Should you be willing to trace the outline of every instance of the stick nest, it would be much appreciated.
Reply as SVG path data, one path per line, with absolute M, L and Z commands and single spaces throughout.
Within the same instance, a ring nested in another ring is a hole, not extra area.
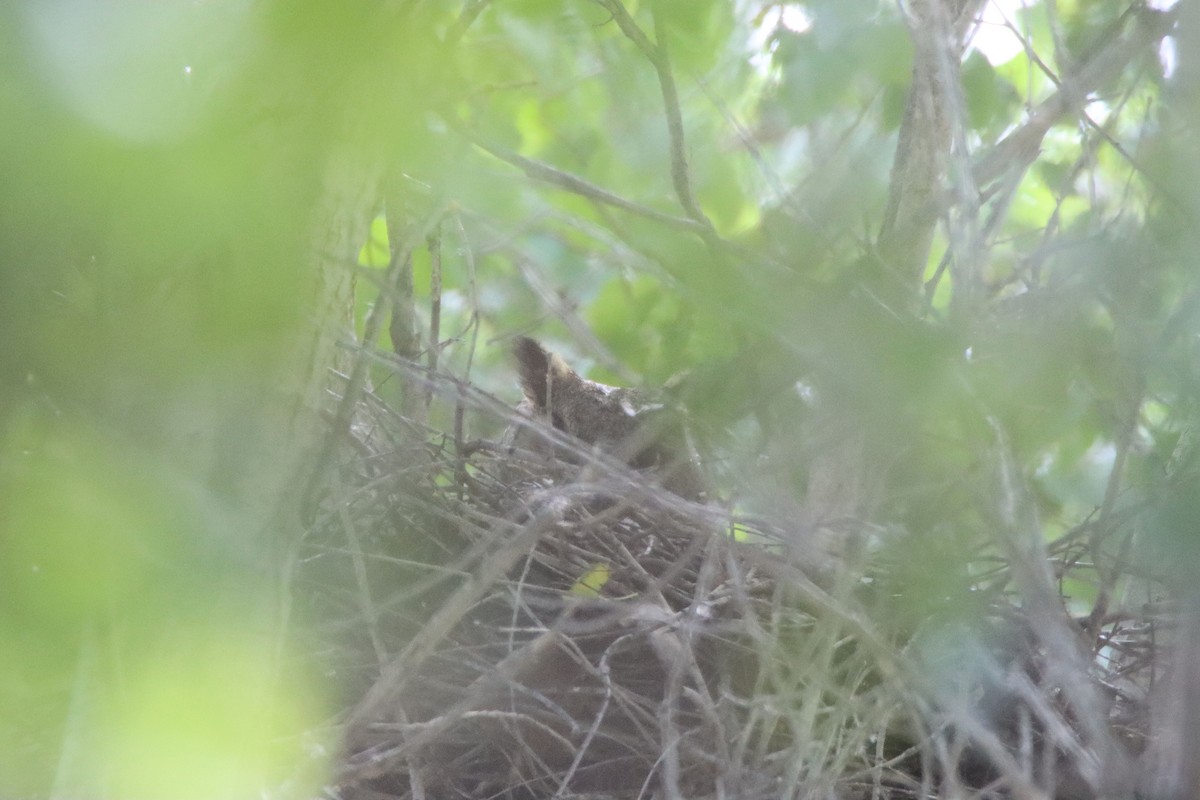
M 902 600 L 922 578 L 899 533 L 842 521 L 835 536 L 792 518 L 740 517 L 714 503 L 691 503 L 660 487 L 651 473 L 633 471 L 577 446 L 569 462 L 491 443 L 458 444 L 373 400 L 363 404 L 303 553 L 299 602 L 315 631 L 313 654 L 341 691 L 343 744 L 328 796 L 349 800 L 396 798 L 765 798 L 1094 797 L 1105 787 L 1131 786 L 1171 752 L 1151 735 L 1151 684 L 1162 679 L 1159 652 L 1170 638 L 1170 607 L 1152 605 L 1095 619 L 1070 615 L 1056 593 L 1051 606 L 1029 598 L 1042 574 L 1058 581 L 1094 574 L 1082 529 L 1051 543 L 1044 562 L 1024 563 L 1019 551 L 981 545 L 948 614 L 944 604 L 916 612 Z M 473 393 L 476 414 L 497 413 L 495 404 Z M 558 452 L 571 441 L 546 429 Z M 537 425 L 517 414 L 510 424 Z

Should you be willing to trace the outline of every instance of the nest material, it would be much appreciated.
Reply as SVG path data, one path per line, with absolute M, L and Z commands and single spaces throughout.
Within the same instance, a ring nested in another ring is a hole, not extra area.
M 635 476 L 617 471 L 580 481 L 579 466 L 542 461 L 532 454 L 506 453 L 501 457 L 482 455 L 456 470 L 465 479 L 453 492 L 436 490 L 422 504 L 445 522 L 456 521 L 468 580 L 441 600 L 442 617 L 407 643 L 350 718 L 341 796 L 534 797 L 594 793 L 638 797 L 666 769 L 687 796 L 711 791 L 719 713 L 705 677 L 715 673 L 707 655 L 717 613 L 729 604 L 713 577 L 718 551 L 712 512 L 631 482 Z M 603 579 L 582 585 L 579 579 L 602 568 Z M 664 756 L 663 730 L 671 731 L 670 753 Z
M 891 624 L 873 570 L 889 569 L 868 559 L 843 563 L 833 578 L 798 544 L 806 533 L 787 520 L 734 523 L 726 512 L 677 497 L 641 474 L 580 449 L 574 463 L 488 445 L 463 456 L 408 436 L 380 437 L 377 431 L 345 466 L 306 560 L 313 617 L 323 623 L 328 645 L 322 652 L 346 693 L 344 750 L 330 795 L 345 800 L 396 798 L 473 798 L 928 797 L 945 790 L 967 797 L 1090 797 L 1108 776 L 1096 761 L 1098 749 L 1116 741 L 1125 764 L 1146 746 L 1151 618 L 1113 626 L 1109 652 L 1085 665 L 1088 674 L 1068 675 L 1006 593 L 994 593 L 983 614 L 955 629 Z M 1100 688 L 1104 709 L 1076 707 L 1061 689 L 1065 678 Z

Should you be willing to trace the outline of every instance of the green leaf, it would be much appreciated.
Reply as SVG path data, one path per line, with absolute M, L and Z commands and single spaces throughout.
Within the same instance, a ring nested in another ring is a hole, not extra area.
M 967 59 L 962 68 L 962 83 L 967 106 L 970 125 L 976 129 L 988 129 L 997 123 L 1007 121 L 1018 100 L 1016 93 L 1007 81 L 1002 80 L 990 63 L 981 53 L 975 52 Z
M 380 214 L 372 220 L 366 241 L 359 250 L 358 259 L 359 266 L 370 268 L 380 268 L 387 267 L 390 262 L 390 247 L 388 239 L 386 216 Z
M 602 562 L 595 564 L 568 589 L 571 594 L 588 597 L 600 597 L 603 589 L 610 578 L 611 572 L 610 566 L 606 563 Z

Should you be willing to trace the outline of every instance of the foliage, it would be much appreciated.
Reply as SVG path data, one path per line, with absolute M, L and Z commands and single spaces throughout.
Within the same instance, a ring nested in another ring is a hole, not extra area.
M 1196 20 L 1156 3 L 1026 2 L 1007 16 L 1021 47 L 1004 61 L 974 49 L 961 64 L 962 97 L 938 227 L 921 281 L 894 278 L 878 245 L 915 52 L 901 3 L 683 0 L 339 3 L 262 0 L 111 8 L 61 0 L 0 10 L 0 92 L 7 121 L 0 156 L 0 584 L 0 795 L 245 796 L 268 784 L 275 797 L 313 793 L 332 691 L 296 643 L 282 601 L 302 524 L 283 513 L 299 480 L 284 452 L 311 420 L 279 397 L 299 395 L 308 375 L 368 362 L 371 395 L 402 408 L 414 390 L 387 359 L 359 360 L 364 349 L 391 349 L 371 310 L 393 311 L 411 263 L 413 358 L 515 403 L 505 342 L 533 330 L 596 380 L 671 385 L 686 405 L 728 506 L 751 515 L 803 507 L 832 450 L 861 436 L 866 515 L 892 534 L 876 542 L 901 618 L 955 618 L 1017 527 L 1055 559 L 1068 609 L 1098 625 L 1164 599 L 1195 603 L 1197 291 Z M 1024 149 L 1005 147 L 1086 64 L 1114 61 Z M 357 283 L 356 308 L 324 313 L 325 258 Z M 321 328 L 343 336 L 342 355 L 314 365 L 298 355 Z M 360 214 L 353 244 L 322 254 L 333 217 Z M 443 388 L 427 421 L 453 436 L 456 395 Z M 495 416 L 468 415 L 466 438 L 499 434 Z M 128 752 L 142 752 L 153 767 L 129 768 Z M 1020 582 L 1001 577 L 998 592 L 1020 595 Z

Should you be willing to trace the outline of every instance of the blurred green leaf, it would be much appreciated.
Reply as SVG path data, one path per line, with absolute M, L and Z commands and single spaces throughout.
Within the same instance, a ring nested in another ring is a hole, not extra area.
M 382 268 L 389 265 L 391 254 L 387 231 L 387 218 L 381 215 L 372 220 L 366 241 L 360 249 L 358 257 L 359 266 L 371 268 Z
M 964 95 L 966 99 L 969 119 L 972 128 L 986 130 L 998 124 L 1006 124 L 1018 100 L 1017 94 L 1008 82 L 1001 80 L 989 62 L 981 53 L 975 52 L 964 63 L 961 74 Z

